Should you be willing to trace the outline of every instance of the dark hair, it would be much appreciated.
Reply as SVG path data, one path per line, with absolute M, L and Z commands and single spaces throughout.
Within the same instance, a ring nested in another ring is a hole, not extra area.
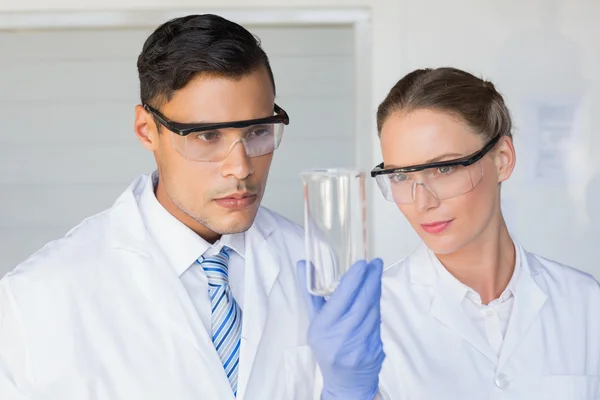
M 170 100 L 175 92 L 185 86 L 198 74 L 204 74 L 222 77 L 239 78 L 263 66 L 267 69 L 274 91 L 275 87 L 273 75 L 267 55 L 261 47 L 259 39 L 240 25 L 216 15 L 205 14 L 203 15 L 191 15 L 173 19 L 161 25 L 148 37 L 138 58 L 137 65 L 140 83 L 141 101 L 157 108 Z
M 512 123 L 510 114 L 501 95 L 497 91 L 492 83 L 479 78 L 467 72 L 454 68 L 445 67 L 434 69 L 418 69 L 404 76 L 390 91 L 384 101 L 379 105 L 377 113 L 377 127 L 379 135 L 385 121 L 392 113 L 399 112 L 406 113 L 420 109 L 429 109 L 438 110 L 458 117 L 465 121 L 472 129 L 490 139 L 499 135 L 504 135 L 512 137 Z

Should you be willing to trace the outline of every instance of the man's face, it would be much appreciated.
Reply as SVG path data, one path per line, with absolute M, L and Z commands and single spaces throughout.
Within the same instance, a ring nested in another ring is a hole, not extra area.
M 243 143 L 238 141 L 220 161 L 197 161 L 181 153 L 181 138 L 164 127 L 157 133 L 157 126 L 151 114 L 139 105 L 136 110 L 136 132 L 142 143 L 154 153 L 159 173 L 159 184 L 156 193 L 163 206 L 179 219 L 208 240 L 217 238 L 221 235 L 242 232 L 250 228 L 257 213 L 264 192 L 273 153 L 251 158 L 247 154 Z M 204 75 L 199 75 L 174 94 L 171 100 L 159 107 L 159 112 L 170 120 L 182 123 L 213 123 L 248 120 L 273 116 L 274 90 L 266 69 L 260 68 L 239 79 Z M 223 129 L 218 132 L 222 144 L 229 146 L 246 134 L 243 129 Z M 202 132 L 202 139 L 213 139 L 214 133 Z

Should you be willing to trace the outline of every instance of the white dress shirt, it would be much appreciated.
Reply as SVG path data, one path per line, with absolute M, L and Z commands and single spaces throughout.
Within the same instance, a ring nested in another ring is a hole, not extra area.
M 195 261 L 202 255 L 208 256 L 216 254 L 226 245 L 233 250 L 230 254 L 230 260 L 228 268 L 229 282 L 233 297 L 243 312 L 244 278 L 244 263 L 245 233 L 224 235 L 212 245 L 190 229 L 168 212 L 158 201 L 153 190 L 158 182 L 158 174 L 155 170 L 152 176 L 153 186 L 148 186 L 142 194 L 139 201 L 139 207 L 142 217 L 150 235 L 160 248 L 174 272 L 179 277 L 208 332 L 212 332 L 211 319 L 211 302 L 208 290 L 208 280 L 201 266 Z
M 439 278 L 448 283 L 455 296 L 461 299 L 461 306 L 478 331 L 487 341 L 497 356 L 499 355 L 504 341 L 513 306 L 517 282 L 519 278 L 521 260 L 518 252 L 516 252 L 515 267 L 511 278 L 508 285 L 499 297 L 487 304 L 483 304 L 480 295 L 474 290 L 461 282 L 446 269 L 436 257 L 434 261 Z

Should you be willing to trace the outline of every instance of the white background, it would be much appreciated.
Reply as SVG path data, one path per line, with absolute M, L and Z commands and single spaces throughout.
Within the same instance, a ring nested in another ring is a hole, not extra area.
M 273 13 L 279 10 L 298 10 L 306 13 L 364 11 L 369 15 L 370 31 L 357 36 L 360 41 L 372 43 L 368 60 L 362 60 L 352 68 L 341 62 L 344 57 L 352 59 L 350 39 L 339 39 L 340 46 L 351 51 L 340 55 L 332 75 L 337 82 L 323 82 L 324 86 L 339 84 L 361 95 L 351 104 L 363 105 L 352 111 L 362 117 L 365 125 L 342 117 L 336 123 L 358 135 L 354 143 L 367 137 L 371 146 L 359 146 L 356 157 L 331 162 L 354 162 L 363 167 L 376 165 L 381 158 L 375 133 L 374 114 L 377 106 L 392 85 L 404 74 L 418 67 L 449 65 L 466 69 L 493 81 L 506 98 L 516 122 L 515 140 L 518 157 L 517 172 L 504 188 L 505 212 L 512 232 L 530 250 L 593 273 L 600 279 L 600 268 L 595 251 L 600 243 L 600 165 L 594 158 L 600 151 L 600 2 L 591 0 L 516 1 L 440 0 L 349 0 L 259 0 L 250 2 L 239 0 L 204 1 L 188 0 L 9 0 L 0 2 L 0 24 L 15 21 L 14 14 L 1 15 L 2 11 L 56 12 L 110 10 L 187 9 L 198 12 L 222 9 L 238 12 L 246 10 Z M 41 93 L 53 84 L 47 82 L 75 72 L 71 70 L 58 71 L 49 65 L 47 75 L 35 77 L 35 88 L 10 59 L 27 53 L 27 47 L 0 54 L 0 83 L 1 159 L 11 158 L 11 162 L 0 162 L 0 196 L 23 205 L 7 210 L 5 200 L 1 202 L 0 225 L 4 229 L 3 238 L 16 243 L 39 241 L 45 232 L 34 232 L 22 223 L 30 218 L 43 218 L 52 212 L 55 199 L 41 197 L 37 189 L 16 198 L 21 180 L 34 179 L 24 171 L 34 171 L 37 180 L 49 168 L 44 150 L 54 146 L 50 138 L 44 138 L 48 146 L 17 155 L 12 146 L 33 132 L 18 129 L 19 125 L 31 129 L 36 113 L 12 110 L 17 99 L 30 99 L 27 89 Z M 380 256 L 389 263 L 407 254 L 418 240 L 393 204 L 384 201 L 371 184 L 370 195 L 372 255 Z M 122 106 L 113 117 L 127 119 L 137 92 L 135 81 L 120 88 L 131 97 L 120 99 Z M 122 170 L 124 178 L 149 166 L 147 155 L 127 153 L 129 159 L 140 161 Z M 82 107 L 78 112 L 92 125 L 106 124 L 107 114 Z M 59 161 L 62 168 L 77 168 L 82 161 L 74 152 Z M 283 100 L 285 80 L 297 73 L 292 66 L 277 72 Z M 96 188 L 99 198 L 116 192 L 121 182 L 111 180 L 103 190 Z M 76 197 L 64 196 L 64 204 L 75 213 L 84 209 Z M 121 137 L 124 142 L 133 140 L 130 123 L 120 131 L 104 132 Z M 66 134 L 54 128 L 64 126 L 56 120 L 47 122 L 53 136 L 62 137 Z M 56 99 L 74 90 L 67 87 L 63 92 L 43 94 L 45 99 Z M 302 122 L 322 126 L 330 122 L 317 116 Z M 103 174 L 101 161 L 94 176 L 109 180 L 111 174 Z M 324 66 L 317 64 L 300 72 L 308 73 L 306 82 L 311 81 L 311 71 Z M 109 75 L 125 71 L 115 66 L 105 70 Z M 99 89 L 112 83 L 98 80 L 94 85 Z M 296 98 L 289 98 L 288 105 L 299 108 Z M 549 138 L 564 138 L 557 147 Z M 13 93 L 15 82 L 20 82 L 21 90 Z M 289 46 L 301 48 L 301 42 L 292 41 Z M 1 250 L 10 252 L 11 246 L 4 245 Z M 7 176 L 16 173 L 17 183 Z M 369 88 L 367 93 L 360 92 L 360 86 Z M 11 85 L 11 93 L 6 93 L 6 84 Z M 0 266 L 5 272 L 13 266 Z M 47 103 L 56 107 L 56 100 Z M 274 173 L 272 183 L 279 179 Z
M 0 258 L 3 266 L 13 266 L 53 238 L 62 235 L 84 218 L 108 207 L 138 174 L 152 171 L 155 166 L 153 157 L 138 142 L 133 132 L 134 105 L 139 103 L 136 58 L 149 31 L 145 29 L 89 29 L 0 33 L 0 88 L 1 119 L 0 125 L 0 185 Z M 264 48 L 268 52 L 277 82 L 277 103 L 289 112 L 291 123 L 275 156 L 263 204 L 300 223 L 303 219 L 303 193 L 300 177 L 301 170 L 316 165 L 346 166 L 355 164 L 354 120 L 347 115 L 353 115 L 353 29 L 349 26 L 332 27 L 313 26 L 309 27 L 254 27 L 253 32 L 261 37 Z

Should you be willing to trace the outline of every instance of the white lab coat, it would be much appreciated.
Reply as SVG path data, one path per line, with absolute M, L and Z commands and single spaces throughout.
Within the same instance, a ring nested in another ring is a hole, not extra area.
M 597 281 L 589 275 L 527 252 L 516 242 L 521 262 L 521 276 L 516 283 L 514 303 L 505 338 L 499 356 L 494 352 L 484 336 L 477 331 L 458 301 L 452 297 L 447 285 L 436 277 L 434 263 L 439 261 L 423 244 L 414 254 L 384 271 L 382 306 L 382 335 L 386 356 L 381 375 L 381 385 L 391 400 L 485 400 L 495 399 L 526 400 L 600 400 L 600 287 Z
M 185 289 L 147 233 L 135 201 L 150 179 L 142 178 L 133 183 L 108 210 L 86 220 L 64 238 L 50 243 L 3 278 L 0 284 L 0 399 L 71 400 L 162 400 L 235 399 L 214 346 Z M 315 396 L 315 364 L 306 340 L 308 322 L 304 301 L 297 286 L 296 261 L 305 255 L 302 228 L 261 207 L 253 226 L 246 234 L 245 265 L 245 292 L 238 393 L 237 399 L 309 400 Z

